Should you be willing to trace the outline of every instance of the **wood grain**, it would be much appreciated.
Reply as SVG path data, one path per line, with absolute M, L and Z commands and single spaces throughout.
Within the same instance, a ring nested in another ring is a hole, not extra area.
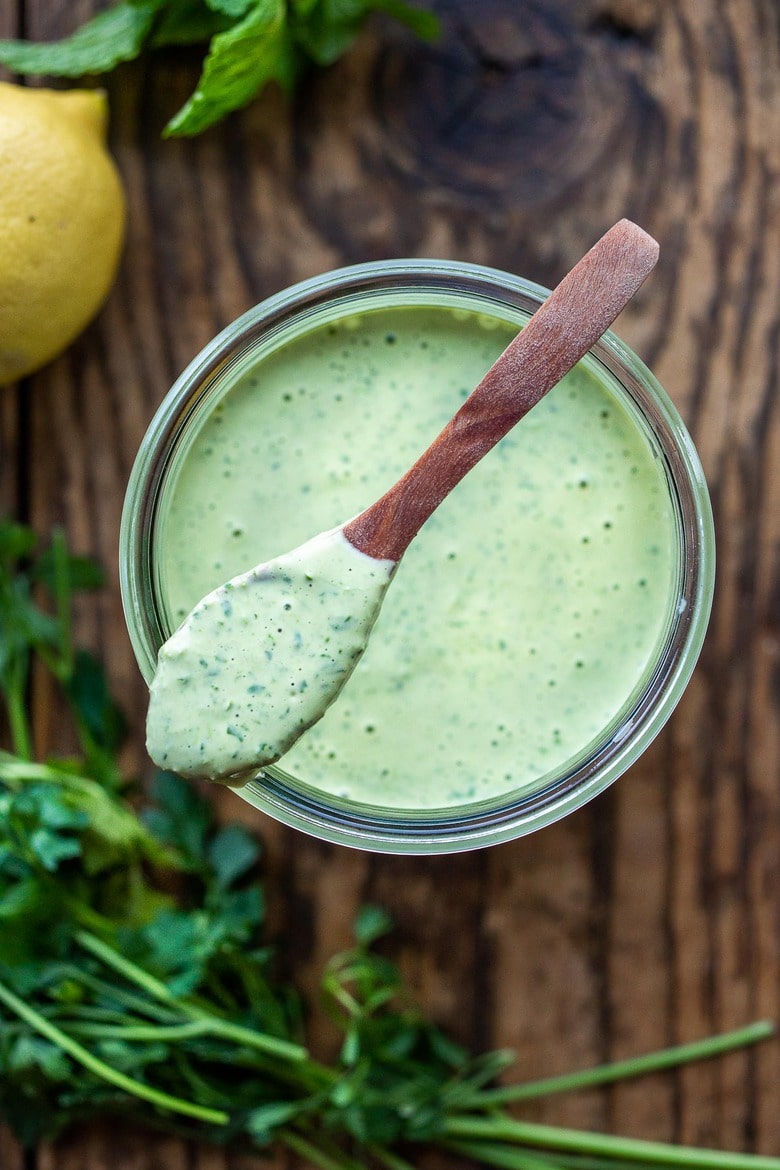
M 700 665 L 669 726 L 627 776 L 590 806 L 530 838 L 456 858 L 387 858 L 328 847 L 271 824 L 229 793 L 215 794 L 222 816 L 239 816 L 266 837 L 272 925 L 304 987 L 313 989 L 325 958 L 348 941 L 354 909 L 367 898 L 382 901 L 400 924 L 390 946 L 427 1010 L 474 1048 L 515 1046 L 518 1076 L 538 1076 L 693 1038 L 765 1016 L 780 1021 L 780 566 L 780 11 L 775 0 L 440 0 L 444 36 L 429 46 L 381 19 L 333 69 L 310 76 L 290 103 L 273 91 L 228 123 L 191 142 L 161 141 L 159 130 L 195 82 L 195 58 L 170 54 L 122 68 L 107 81 L 113 115 L 110 139 L 129 193 L 129 237 L 117 286 L 100 317 L 66 354 L 20 386 L 0 393 L 0 489 L 3 511 L 31 519 L 42 533 L 62 522 L 76 550 L 99 556 L 109 572 L 109 589 L 79 613 L 79 636 L 101 652 L 133 725 L 126 766 L 145 770 L 141 733 L 145 696 L 124 629 L 117 589 L 117 537 L 124 483 L 145 426 L 172 379 L 217 329 L 269 292 L 338 264 L 395 256 L 435 256 L 488 263 L 552 286 L 604 229 L 626 215 L 661 242 L 660 266 L 615 327 L 658 374 L 694 434 L 711 485 L 720 560 L 713 618 Z M 771 1041 L 759 1050 L 639 1084 L 536 1104 L 527 1114 L 543 1120 L 780 1154 L 780 1044 Z M 6 1136 L 0 1145 L 2 1170 L 254 1170 L 265 1162 L 97 1126 L 23 1158 Z M 9 0 L 0 13 L 3 30 L 48 38 L 70 31 L 98 0 Z M 63 729 L 49 694 L 36 695 L 39 747 L 62 745 Z M 314 1020 L 314 1041 L 324 1050 L 332 1041 L 324 1022 Z

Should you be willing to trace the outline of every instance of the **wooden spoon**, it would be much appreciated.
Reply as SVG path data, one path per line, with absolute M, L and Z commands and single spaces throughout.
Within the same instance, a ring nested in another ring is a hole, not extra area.
M 654 267 L 658 254 L 657 242 L 630 221 L 623 220 L 610 229 L 562 281 L 513 340 L 436 439 L 404 476 L 374 504 L 345 524 L 228 582 L 204 598 L 160 650 L 147 719 L 147 748 L 157 764 L 184 774 L 231 783 L 243 783 L 262 766 L 276 760 L 321 716 L 340 691 L 363 652 L 396 565 L 426 519 L 475 464 L 572 368 L 612 323 Z
M 624 219 L 611 228 L 575 266 L 536 311 L 522 331 L 511 342 L 443 430 L 407 473 L 376 502 L 342 528 L 349 542 L 369 556 L 398 561 L 424 522 L 470 469 L 579 361 L 614 321 L 655 266 L 660 249 L 656 241 L 631 221 Z

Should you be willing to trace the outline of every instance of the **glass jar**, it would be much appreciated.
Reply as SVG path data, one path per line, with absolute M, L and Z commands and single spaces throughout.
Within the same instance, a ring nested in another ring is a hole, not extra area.
M 337 763 L 327 783 L 287 771 L 287 758 L 263 769 L 236 793 L 272 817 L 320 838 L 368 850 L 405 853 L 453 852 L 502 842 L 536 830 L 573 811 L 605 789 L 637 759 L 664 725 L 682 694 L 702 647 L 714 586 L 714 532 L 706 484 L 695 449 L 673 405 L 646 366 L 611 333 L 607 333 L 582 363 L 629 419 L 658 469 L 671 518 L 669 567 L 658 630 L 643 666 L 614 711 L 572 752 L 518 784 L 508 778 L 505 789 L 483 792 L 476 783 L 473 794 L 419 807 L 413 798 L 384 802 L 340 792 Z M 548 294 L 545 289 L 504 272 L 475 265 L 434 260 L 401 260 L 357 265 L 315 277 L 267 299 L 230 325 L 200 353 L 175 383 L 155 415 L 139 450 L 127 491 L 120 536 L 120 570 L 123 604 L 133 649 L 145 680 L 152 680 L 158 650 L 178 622 L 168 598 L 165 567 L 172 498 L 203 427 L 250 378 L 263 394 L 263 371 L 274 357 L 304 339 L 338 331 L 379 311 L 437 309 L 508 332 L 518 330 Z M 419 768 L 435 746 L 437 728 L 418 726 L 422 713 L 411 708 L 396 735 L 418 737 Z M 321 463 L 324 455 L 303 426 L 294 457 L 303 466 Z M 250 476 L 259 484 L 262 511 L 263 459 L 233 469 L 232 474 Z M 269 553 L 249 560 L 241 569 L 302 542 L 280 536 Z M 350 512 L 304 534 L 309 535 L 346 520 Z M 437 583 L 431 580 L 430 605 L 437 606 Z M 421 451 L 434 432 L 419 439 Z M 456 656 L 449 673 L 459 670 Z M 446 758 L 436 765 L 447 770 Z

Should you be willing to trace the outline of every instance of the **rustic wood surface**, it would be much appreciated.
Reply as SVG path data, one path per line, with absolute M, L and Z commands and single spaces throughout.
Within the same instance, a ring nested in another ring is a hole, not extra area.
M 117 285 L 100 317 L 65 355 L 23 384 L 0 391 L 0 506 L 44 531 L 64 523 L 74 548 L 103 560 L 111 587 L 79 614 L 79 636 L 101 652 L 133 725 L 127 768 L 145 769 L 141 730 L 146 698 L 122 621 L 116 566 L 120 507 L 131 463 L 151 414 L 175 376 L 220 327 L 268 293 L 339 264 L 391 256 L 436 256 L 491 263 L 551 286 L 610 223 L 627 214 L 661 241 L 660 265 L 616 329 L 648 361 L 675 400 L 698 444 L 713 495 L 720 568 L 713 617 L 700 666 L 671 722 L 639 764 L 593 804 L 531 838 L 454 858 L 387 858 L 324 845 L 270 823 L 227 792 L 220 810 L 259 829 L 267 841 L 272 920 L 305 987 L 314 987 L 325 957 L 348 942 L 354 910 L 366 897 L 383 903 L 400 923 L 391 947 L 427 1010 L 474 1050 L 512 1045 L 519 1077 L 551 1074 L 780 1015 L 780 7 L 773 0 L 440 0 L 444 37 L 430 46 L 379 18 L 343 61 L 306 81 L 292 102 L 271 91 L 251 108 L 194 141 L 161 140 L 160 130 L 195 82 L 196 58 L 171 54 L 122 68 L 107 81 L 112 111 L 111 146 L 125 178 L 130 232 Z M 626 1087 L 557 1099 L 527 1109 L 528 1117 L 640 1136 L 780 1154 L 780 1042 Z M 264 1163 L 113 1127 L 92 1127 L 25 1156 L 0 1135 L 1 1170 L 246 1170 Z M 2 0 L 0 34 L 45 39 L 66 33 L 99 4 L 92 0 Z M 36 694 L 38 747 L 62 746 L 62 731 L 48 693 Z

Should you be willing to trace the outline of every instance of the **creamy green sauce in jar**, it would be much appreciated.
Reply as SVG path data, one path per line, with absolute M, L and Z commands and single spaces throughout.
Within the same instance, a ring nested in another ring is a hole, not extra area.
M 642 680 L 667 626 L 676 568 L 676 521 L 663 467 L 632 415 L 600 376 L 582 362 L 458 486 L 421 530 L 399 564 L 365 652 L 334 705 L 286 752 L 277 767 L 323 792 L 387 808 L 444 808 L 536 787 L 541 777 L 581 754 L 614 721 Z M 427 446 L 516 332 L 515 325 L 469 311 L 422 307 L 375 309 L 326 325 L 281 347 L 240 378 L 201 426 L 171 480 L 156 539 L 162 605 L 173 630 L 202 597 L 227 580 L 342 523 L 379 497 Z

